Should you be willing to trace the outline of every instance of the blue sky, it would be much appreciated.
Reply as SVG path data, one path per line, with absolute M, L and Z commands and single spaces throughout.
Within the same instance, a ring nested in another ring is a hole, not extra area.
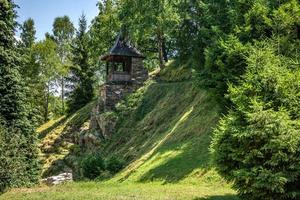
M 76 28 L 78 25 L 78 19 L 83 12 L 86 16 L 89 23 L 98 13 L 98 9 L 96 4 L 99 0 L 15 0 L 15 2 L 20 8 L 17 9 L 18 15 L 17 21 L 22 24 L 26 19 L 30 18 L 30 17 L 34 19 L 37 32 L 36 36 L 38 41 L 39 40 L 43 39 L 46 32 L 52 32 L 52 27 L 55 17 L 61 16 L 68 15 Z

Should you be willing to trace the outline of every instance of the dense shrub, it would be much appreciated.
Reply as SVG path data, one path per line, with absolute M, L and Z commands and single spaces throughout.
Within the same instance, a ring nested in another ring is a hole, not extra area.
M 26 137 L 21 133 L 20 129 L 13 127 L 7 128 L 3 122 L 0 122 L 0 193 L 11 187 L 29 186 L 38 181 L 39 175 L 39 168 L 37 167 L 38 163 L 33 163 L 31 158 L 35 158 L 35 154 L 34 150 L 37 150 L 31 148 L 33 144 L 28 143 L 34 142 L 27 137 Z
M 226 91 L 228 87 L 227 85 L 230 81 L 230 83 L 237 83 L 240 77 L 245 71 L 246 66 L 245 63 L 245 59 L 247 47 L 240 42 L 239 39 L 231 35 L 225 39 L 221 39 L 213 44 L 205 50 L 205 58 L 206 62 L 205 63 L 204 68 L 201 72 L 200 80 L 201 84 L 206 86 L 210 88 L 215 88 L 218 92 L 218 93 L 223 95 Z
M 300 70 L 287 60 L 275 55 L 275 51 L 270 48 L 261 47 L 253 48 L 247 61 L 248 69 L 239 86 L 231 86 L 229 90 L 229 97 L 233 104 L 233 107 L 229 114 L 222 120 L 219 126 L 215 131 L 212 147 L 215 162 L 218 170 L 228 181 L 232 181 L 242 199 L 257 200 L 269 200 L 294 199 L 297 191 L 300 190 L 299 180 L 300 176 L 300 94 Z
M 98 154 L 94 153 L 95 154 L 90 154 L 83 159 L 81 163 L 81 165 L 83 172 L 83 176 L 90 179 L 94 179 L 98 177 L 105 169 L 105 163 L 102 157 Z
M 81 167 L 83 171 L 83 175 L 85 178 L 92 179 L 96 179 L 96 178 L 100 180 L 110 177 L 120 171 L 125 165 L 125 161 L 115 156 L 113 156 L 109 158 L 104 160 L 99 154 L 95 153 L 85 156 L 81 163 Z
M 106 161 L 106 169 L 113 174 L 117 173 L 118 172 L 123 168 L 125 164 L 124 160 L 121 159 L 115 156 L 114 156 L 110 158 Z

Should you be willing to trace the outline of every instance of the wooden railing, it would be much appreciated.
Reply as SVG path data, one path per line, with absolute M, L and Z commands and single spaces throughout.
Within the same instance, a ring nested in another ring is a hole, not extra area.
M 131 75 L 126 72 L 114 72 L 111 74 L 109 74 L 108 79 L 109 82 L 127 82 L 131 81 Z

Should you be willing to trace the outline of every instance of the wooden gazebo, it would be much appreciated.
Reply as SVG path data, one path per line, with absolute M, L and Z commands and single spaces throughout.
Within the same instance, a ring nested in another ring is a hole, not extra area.
M 134 78 L 134 69 L 132 69 L 136 66 L 133 64 L 133 60 L 142 60 L 145 58 L 136 48 L 132 46 L 128 40 L 124 37 L 122 33 L 121 32 L 118 36 L 116 41 L 114 45 L 109 52 L 109 53 L 101 57 L 101 61 L 106 61 L 106 81 L 109 82 L 131 82 Z

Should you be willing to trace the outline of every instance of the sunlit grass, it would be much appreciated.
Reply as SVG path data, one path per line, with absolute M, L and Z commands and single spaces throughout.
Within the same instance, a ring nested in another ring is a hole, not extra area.
M 220 107 L 214 98 L 208 91 L 202 90 L 194 86 L 192 81 L 163 83 L 152 80 L 134 94 L 129 96 L 122 107 L 131 111 L 119 119 L 117 130 L 110 139 L 100 146 L 98 151 L 105 157 L 115 155 L 128 161 L 126 168 L 112 178 L 103 182 L 82 182 L 53 187 L 38 187 L 30 189 L 15 190 L 2 195 L 0 199 L 55 199 L 108 199 L 135 199 L 139 200 L 164 199 L 168 200 L 179 199 L 204 200 L 236 200 L 235 193 L 225 181 L 216 173 L 210 159 L 209 148 L 212 130 L 216 125 L 220 117 Z M 75 132 L 80 128 L 89 117 L 93 104 L 90 104 L 69 117 L 51 121 L 39 129 L 41 137 L 41 144 L 49 143 L 50 150 L 54 147 L 55 151 L 48 154 L 46 146 L 41 148 L 44 152 L 45 169 L 49 168 L 55 161 L 64 159 L 71 147 L 63 142 L 56 143 L 62 135 L 66 138 L 74 136 Z
M 190 110 L 183 114 L 183 115 L 178 121 L 169 133 L 166 134 L 161 140 L 157 142 L 153 148 L 148 152 L 146 153 L 140 158 L 134 162 L 129 165 L 126 170 L 123 171 L 124 175 L 123 174 L 120 176 L 127 176 L 133 171 L 134 171 L 148 160 L 159 147 L 161 147 L 164 142 L 170 137 L 180 124 L 184 122 L 193 110 L 193 106 Z M 172 153 L 171 150 L 170 153 Z M 173 153 L 174 155 L 174 152 Z
M 69 155 L 71 147 L 75 144 L 71 141 L 73 141 L 75 136 L 79 129 L 90 117 L 90 113 L 92 108 L 95 104 L 95 102 L 92 102 L 87 105 L 73 114 L 67 117 L 63 116 L 57 119 L 51 120 L 38 128 L 37 131 L 39 135 L 40 140 L 39 147 L 41 151 L 40 155 L 40 159 L 43 164 L 43 171 L 42 173 L 44 177 L 48 175 L 48 171 L 51 167 L 55 167 L 55 162 L 62 161 Z M 59 168 L 56 169 L 59 170 Z
M 198 185 L 171 184 L 163 185 L 157 182 L 144 184 L 134 183 L 127 184 L 125 183 L 121 184 L 115 183 L 106 183 L 88 182 L 86 183 L 74 183 L 53 187 L 42 187 L 29 189 L 15 190 L 0 196 L 0 200 L 40 200 L 44 199 L 59 200 L 87 200 L 85 199 L 94 200 L 160 200 L 230 200 L 236 200 L 236 198 L 233 191 L 226 187 Z
M 62 120 L 65 116 L 64 116 L 54 119 L 49 120 L 47 123 L 45 123 L 39 127 L 38 126 L 37 132 L 40 133 L 44 131 L 52 126 L 56 123 Z
M 153 181 L 160 181 L 166 183 L 183 183 L 192 184 L 201 182 L 218 185 L 227 185 L 221 177 L 216 172 L 211 164 L 209 150 L 211 136 L 211 132 L 218 122 L 220 115 L 220 109 L 217 102 L 207 91 L 199 89 L 193 86 L 193 82 L 161 83 L 152 82 L 147 88 L 141 96 L 142 99 L 133 99 L 137 102 L 137 108 L 131 112 L 119 126 L 119 130 L 113 137 L 109 143 L 102 151 L 108 155 L 116 155 L 132 160 L 125 169 L 110 180 L 112 182 L 140 182 L 147 183 Z M 130 96 L 129 98 L 130 103 L 134 104 Z

